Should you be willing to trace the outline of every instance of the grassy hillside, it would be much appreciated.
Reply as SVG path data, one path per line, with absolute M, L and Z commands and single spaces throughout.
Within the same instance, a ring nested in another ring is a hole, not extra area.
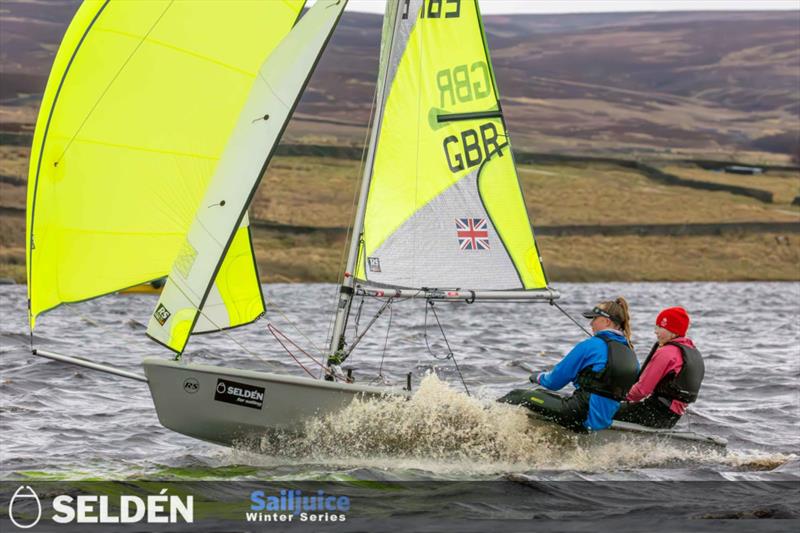
M 519 164 L 519 174 L 534 228 L 573 225 L 607 225 L 689 224 L 729 222 L 800 222 L 800 206 L 790 205 L 787 200 L 800 186 L 800 173 L 787 171 L 761 176 L 737 176 L 706 171 L 685 164 L 665 167 L 674 173 L 703 179 L 744 180 L 749 185 L 777 191 L 775 204 L 725 192 L 705 191 L 661 184 L 630 168 L 608 163 L 563 162 L 556 164 Z M 800 233 L 754 233 L 732 231 L 717 235 L 627 236 L 542 235 L 537 238 L 550 278 L 559 281 L 625 280 L 800 280 Z M 262 276 L 269 281 L 334 281 L 340 273 L 345 244 L 345 229 L 352 221 L 354 193 L 360 177 L 359 160 L 313 156 L 275 156 L 251 207 L 255 246 Z M 1 206 L 16 208 L 0 212 L 0 276 L 24 281 L 24 186 L 0 182 Z M 27 149 L 13 148 L 21 166 Z

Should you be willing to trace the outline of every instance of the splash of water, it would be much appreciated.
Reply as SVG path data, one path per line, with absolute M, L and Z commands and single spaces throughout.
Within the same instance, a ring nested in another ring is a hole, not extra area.
M 438 472 L 478 473 L 527 471 L 536 469 L 571 470 L 593 472 L 661 466 L 672 466 L 720 461 L 724 454 L 704 449 L 681 447 L 652 439 L 643 439 L 623 435 L 612 442 L 603 441 L 592 435 L 578 435 L 551 424 L 532 422 L 525 409 L 469 397 L 451 388 L 433 373 L 422 380 L 417 391 L 410 399 L 392 398 L 356 400 L 343 410 L 318 419 L 310 420 L 301 434 L 269 436 L 260 442 L 261 452 L 269 456 L 317 462 L 329 465 L 351 465 L 384 468 L 412 468 Z

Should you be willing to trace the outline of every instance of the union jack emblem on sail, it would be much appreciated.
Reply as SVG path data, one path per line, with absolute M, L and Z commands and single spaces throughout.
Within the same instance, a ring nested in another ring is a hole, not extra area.
M 457 234 L 460 250 L 486 250 L 490 249 L 489 240 L 488 224 L 485 218 L 456 218 L 456 224 Z

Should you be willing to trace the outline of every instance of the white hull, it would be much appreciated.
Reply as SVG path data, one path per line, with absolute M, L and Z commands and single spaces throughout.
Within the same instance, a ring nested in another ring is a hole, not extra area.
M 357 397 L 378 397 L 386 395 L 410 395 L 407 391 L 305 378 L 153 358 L 145 358 L 143 365 L 159 420 L 164 427 L 194 438 L 228 446 L 239 444 L 247 445 L 276 431 L 300 431 L 306 421 L 343 409 Z M 611 442 L 629 439 L 662 439 L 677 445 L 715 449 L 724 449 L 727 443 L 724 439 L 676 429 L 655 429 L 628 423 L 615 421 L 613 427 L 585 436 L 593 442 Z M 551 424 L 531 412 L 531 421 L 538 424 Z
M 276 430 L 299 431 L 307 420 L 343 409 L 356 397 L 377 397 L 388 394 L 408 395 L 405 391 L 260 372 L 152 358 L 145 358 L 143 365 L 154 404 L 161 424 L 170 429 L 191 437 L 227 446 L 250 442 Z
M 615 433 L 625 435 L 635 435 L 642 438 L 655 439 L 664 439 L 674 444 L 693 446 L 698 446 L 721 450 L 727 448 L 727 440 L 718 436 L 700 434 L 693 431 L 674 428 L 668 429 L 657 429 L 626 422 L 618 421 L 614 421 L 610 429 L 600 433 Z

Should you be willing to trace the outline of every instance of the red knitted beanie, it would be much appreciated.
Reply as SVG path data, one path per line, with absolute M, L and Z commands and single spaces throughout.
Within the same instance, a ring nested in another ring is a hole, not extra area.
M 656 319 L 656 325 L 661 327 L 681 337 L 685 336 L 690 323 L 690 319 L 686 310 L 681 307 L 671 307 L 663 310 L 659 313 Z

